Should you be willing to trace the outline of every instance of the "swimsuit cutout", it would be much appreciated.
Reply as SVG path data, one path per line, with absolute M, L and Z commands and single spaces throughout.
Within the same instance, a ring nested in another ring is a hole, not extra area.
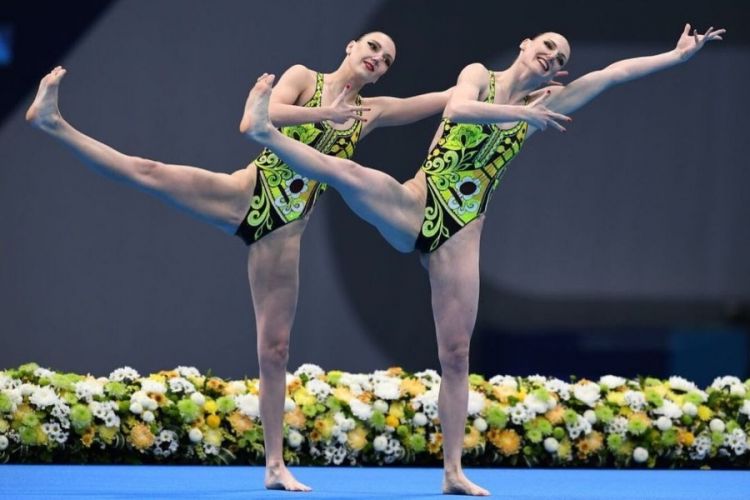
M 431 152 L 421 167 L 425 173 L 428 187 L 424 219 L 415 246 L 420 252 L 427 253 L 433 252 L 461 229 L 484 213 L 492 193 L 498 186 L 505 172 L 507 164 L 516 156 L 524 142 L 529 125 L 522 121 L 507 129 L 503 129 L 494 124 L 455 123 L 444 117 L 442 124 L 442 133 L 435 148 Z M 484 102 L 493 103 L 495 95 L 495 75 L 489 71 L 489 93 Z
M 311 211 L 321 192 L 325 190 L 327 185 L 305 177 L 292 170 L 271 149 L 265 148 L 253 162 L 257 168 L 257 178 L 249 209 L 244 219 L 235 233 L 249 245 L 278 228 L 304 217 Z M 284 135 L 310 146 L 324 154 L 349 159 L 353 154 L 361 132 L 362 124 L 361 120 L 355 120 L 351 127 L 345 130 L 334 129 L 328 122 L 302 124 L 283 127 L 279 129 Z M 320 107 L 323 88 L 323 73 L 317 73 L 315 93 L 303 107 Z M 355 105 L 361 106 L 361 98 L 358 94 Z

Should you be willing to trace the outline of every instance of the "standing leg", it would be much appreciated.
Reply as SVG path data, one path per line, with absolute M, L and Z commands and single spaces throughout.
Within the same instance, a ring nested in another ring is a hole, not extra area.
M 266 467 L 265 476 L 265 487 L 271 489 L 282 489 L 292 491 L 310 491 L 309 487 L 297 481 L 286 467 L 283 460 L 283 418 L 286 389 L 286 372 L 288 357 L 290 333 L 295 315 L 298 294 L 300 239 L 306 221 L 297 221 L 274 231 L 249 247 L 248 270 L 256 319 L 257 348 L 260 371 L 260 410 L 264 433 Z
M 469 481 L 463 473 L 461 465 L 462 449 L 467 416 L 469 360 L 469 345 L 477 314 L 479 287 L 479 246 L 482 221 L 478 220 L 468 225 L 428 257 L 428 269 L 431 287 L 433 312 L 435 323 L 442 376 L 439 395 L 439 415 L 443 437 L 444 469 L 443 492 L 450 494 L 489 495 L 488 491 Z
M 177 207 L 230 233 L 234 233 L 249 205 L 249 194 L 254 186 L 254 169 L 245 169 L 231 174 L 217 173 L 189 166 L 165 164 L 157 161 L 126 155 L 78 131 L 63 119 L 58 109 L 58 94 L 60 82 L 66 71 L 59 66 L 42 79 L 35 99 L 26 114 L 26 118 L 32 125 L 57 139 L 70 148 L 93 170 L 152 194 Z

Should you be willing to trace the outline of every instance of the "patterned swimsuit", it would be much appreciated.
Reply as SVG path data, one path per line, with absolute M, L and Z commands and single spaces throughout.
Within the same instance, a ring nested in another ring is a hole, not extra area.
M 507 164 L 516 156 L 524 142 L 528 128 L 527 122 L 520 122 L 508 129 L 499 128 L 496 124 L 483 124 L 455 123 L 444 117 L 442 124 L 442 133 L 435 148 L 431 151 L 421 168 L 426 173 L 427 195 L 424 219 L 414 248 L 424 253 L 433 252 L 461 229 L 484 213 L 492 193 L 497 187 L 505 172 Z M 489 71 L 489 92 L 485 102 L 493 104 L 495 95 L 495 75 Z
M 272 150 L 265 148 L 254 161 L 257 171 L 257 178 L 249 209 L 244 219 L 235 233 L 249 245 L 278 228 L 304 217 L 310 212 L 322 191 L 326 189 L 326 185 L 307 178 L 290 169 Z M 326 122 L 310 123 L 284 127 L 278 129 L 285 135 L 312 147 L 324 154 L 349 159 L 353 154 L 361 132 L 362 124 L 361 120 L 356 120 L 347 130 L 337 130 Z M 320 107 L 323 88 L 323 73 L 317 73 L 315 93 L 303 107 Z M 356 105 L 361 106 L 361 96 L 356 97 Z

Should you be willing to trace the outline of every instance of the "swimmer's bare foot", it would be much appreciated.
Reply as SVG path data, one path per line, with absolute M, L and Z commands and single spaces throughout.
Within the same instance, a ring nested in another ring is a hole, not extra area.
M 31 123 L 35 127 L 48 132 L 54 131 L 57 127 L 62 119 L 58 107 L 58 91 L 60 82 L 66 72 L 60 65 L 42 78 L 36 97 L 26 113 L 26 120 Z
M 491 493 L 489 491 L 473 483 L 460 471 L 450 474 L 445 473 L 443 483 L 443 494 L 454 494 L 478 496 L 487 496 Z
M 267 489 L 293 491 L 307 492 L 311 491 L 311 488 L 304 484 L 296 480 L 288 469 L 284 464 L 278 464 L 280 465 L 267 466 L 265 472 L 265 479 L 264 484 Z
M 240 125 L 240 132 L 247 135 L 251 138 L 257 140 L 261 139 L 268 134 L 273 127 L 268 114 L 268 105 L 272 89 L 273 83 L 275 76 L 264 73 L 258 80 L 250 92 L 246 101 L 245 108 Z

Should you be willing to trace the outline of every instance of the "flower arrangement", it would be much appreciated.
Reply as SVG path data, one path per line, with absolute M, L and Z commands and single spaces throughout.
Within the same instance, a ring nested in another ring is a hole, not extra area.
M 525 377 L 471 375 L 467 422 L 463 446 L 465 465 L 544 466 L 687 467 L 750 467 L 750 382 L 730 376 L 716 378 L 705 390 L 680 377 L 627 379 L 609 375 L 596 382 L 583 380 L 573 383 L 537 375 Z M 257 379 L 227 381 L 185 366 L 143 377 L 130 367 L 116 369 L 107 378 L 55 372 L 31 363 L 0 373 L 0 462 L 133 463 L 262 463 L 264 452 Z M 288 376 L 284 418 L 285 460 L 291 464 L 440 464 L 443 440 L 438 417 L 439 374 L 431 369 L 410 375 L 398 367 L 363 375 L 323 369 L 307 363 Z

